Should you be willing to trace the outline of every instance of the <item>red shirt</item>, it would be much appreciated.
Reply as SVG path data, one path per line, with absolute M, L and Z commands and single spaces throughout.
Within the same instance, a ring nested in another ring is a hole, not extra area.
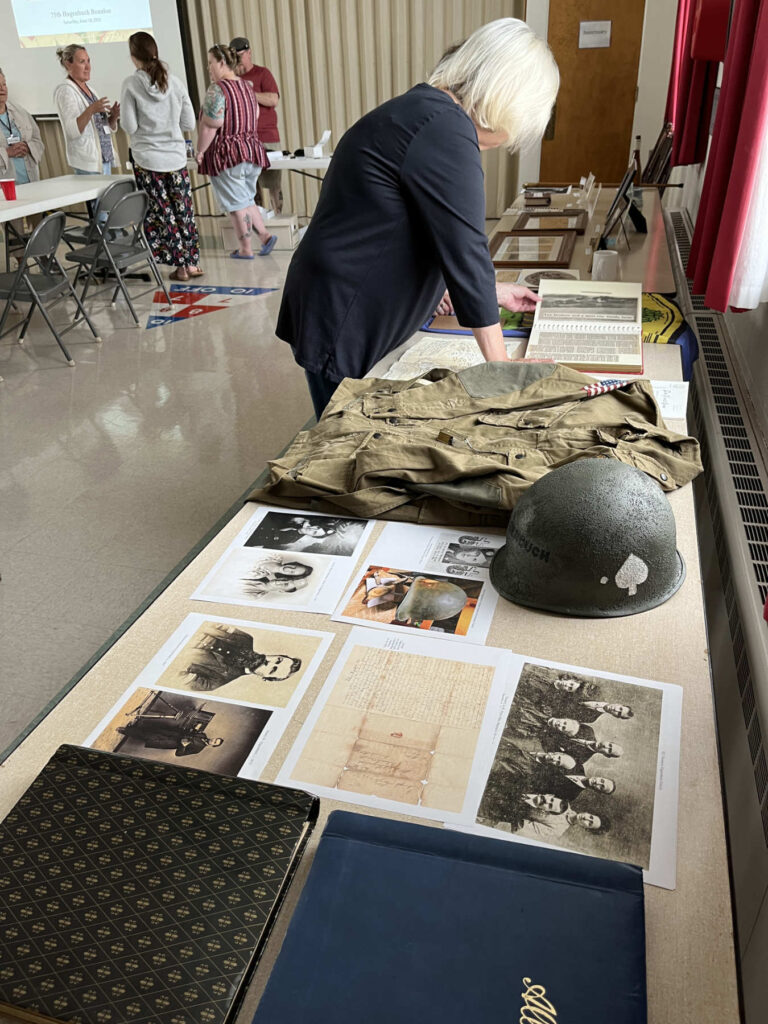
M 264 143 L 275 143 L 280 141 L 276 108 L 259 104 L 259 114 L 258 131 L 259 139 Z M 279 91 L 275 80 L 268 68 L 255 65 L 240 77 L 249 82 L 256 93 L 275 93 L 279 95 Z

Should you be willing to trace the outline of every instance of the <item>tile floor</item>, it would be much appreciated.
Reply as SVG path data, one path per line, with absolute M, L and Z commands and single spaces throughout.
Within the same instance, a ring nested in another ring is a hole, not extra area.
M 135 609 L 257 478 L 268 458 L 276 454 L 313 414 L 304 379 L 288 348 L 272 334 L 289 253 L 277 251 L 252 263 L 229 261 L 220 250 L 204 252 L 205 277 L 199 284 L 275 288 L 224 310 L 146 330 L 153 294 L 138 300 L 142 327 L 136 330 L 121 299 L 113 310 L 106 292 L 90 305 L 104 344 L 96 345 L 86 328 L 65 336 L 77 366 L 68 367 L 38 313 L 22 349 L 11 334 L 0 341 L 0 540 L 0 686 L 4 712 L 0 720 L 0 752 L 6 749 Z M 55 312 L 56 323 L 67 323 L 68 309 L 61 305 Z M 148 287 L 133 281 L 131 292 Z

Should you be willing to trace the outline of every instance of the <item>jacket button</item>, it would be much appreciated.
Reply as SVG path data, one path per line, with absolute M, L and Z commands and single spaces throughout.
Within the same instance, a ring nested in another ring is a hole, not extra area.
M 376 432 L 372 434 L 373 439 L 380 439 L 382 435 L 381 434 L 380 432 Z
M 524 453 L 518 453 L 514 456 L 517 460 L 522 459 L 526 457 Z
M 660 478 L 663 482 L 668 480 L 668 476 L 667 474 L 662 472 L 661 474 L 660 472 Z

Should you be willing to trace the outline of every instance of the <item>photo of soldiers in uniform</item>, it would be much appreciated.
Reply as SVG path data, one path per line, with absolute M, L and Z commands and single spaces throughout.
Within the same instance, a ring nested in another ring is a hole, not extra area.
M 306 516 L 269 511 L 245 542 L 245 546 L 281 551 L 304 552 L 348 557 L 352 555 L 364 531 L 366 524 L 363 520 L 316 515 Z
M 268 709 L 254 708 L 154 689 L 137 688 L 91 746 L 96 749 L 159 761 L 178 764 L 181 759 L 191 767 L 233 776 L 237 775 L 273 713 Z
M 523 668 L 476 815 L 478 824 L 529 839 L 649 868 L 663 691 L 651 687 L 594 677 L 529 663 Z
M 199 627 L 159 678 L 159 682 L 169 687 L 201 693 L 215 693 L 220 697 L 276 707 L 287 707 L 321 643 L 323 638 L 300 632 L 287 632 L 259 626 L 249 628 L 208 620 Z

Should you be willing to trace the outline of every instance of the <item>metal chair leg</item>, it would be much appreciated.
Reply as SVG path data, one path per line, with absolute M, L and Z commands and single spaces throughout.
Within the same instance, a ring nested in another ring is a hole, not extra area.
M 76 323 L 81 318 L 85 320 L 97 343 L 101 343 L 102 339 L 97 333 L 95 328 L 79 298 L 71 282 L 68 281 L 68 285 L 71 295 L 75 302 L 79 312 L 79 316 L 75 320 Z
M 39 300 L 33 291 L 32 293 L 35 297 L 39 309 L 56 340 L 69 365 L 74 366 L 75 362 L 62 340 L 57 331 L 43 304 Z
M 17 339 L 18 343 L 23 345 L 26 332 L 34 311 L 36 304 L 35 302 L 30 302 L 29 310 L 23 322 L 21 331 Z

